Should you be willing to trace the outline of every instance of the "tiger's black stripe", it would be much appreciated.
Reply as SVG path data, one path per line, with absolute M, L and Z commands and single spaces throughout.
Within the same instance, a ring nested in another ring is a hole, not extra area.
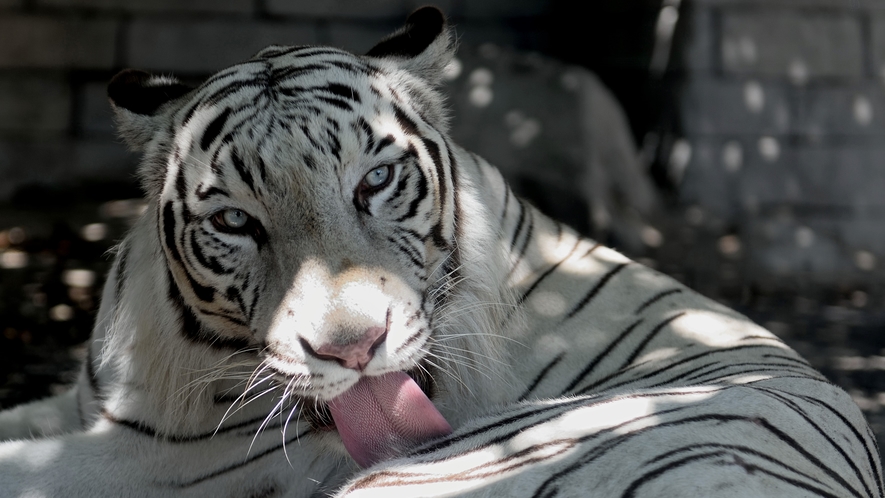
M 634 313 L 638 314 L 657 302 L 666 297 L 672 295 L 682 293 L 684 290 L 677 288 L 663 291 L 653 296 L 644 302 L 638 307 Z
M 549 362 L 535 377 L 523 393 L 518 398 L 519 401 L 525 401 L 528 397 L 554 367 L 559 364 L 564 357 L 566 353 L 560 353 Z
M 227 107 L 207 126 L 200 141 L 200 146 L 203 151 L 207 151 L 215 139 L 222 131 L 227 120 L 231 113 L 231 108 Z
M 623 363 L 621 368 L 625 368 L 634 362 L 651 340 L 653 340 L 662 329 L 677 319 L 685 315 L 687 312 L 680 312 L 664 320 L 654 327 L 652 330 L 634 350 Z
M 568 314 L 567 312 L 565 319 L 569 319 L 574 317 L 578 313 L 595 297 L 608 282 L 610 280 L 628 265 L 630 263 L 621 263 L 604 275 L 599 281 L 578 303 Z M 586 256 L 593 252 L 596 247 L 592 247 L 584 256 Z
M 638 326 L 643 323 L 643 319 L 638 319 L 631 324 L 623 331 L 583 369 L 572 380 L 561 392 L 563 396 L 570 392 L 592 372 L 604 359 L 608 358 L 611 352 L 628 337 L 629 337 Z
M 517 301 L 517 305 L 522 305 L 531 293 L 550 275 L 558 269 L 560 265 L 570 258 L 575 252 L 582 242 L 579 240 L 568 254 L 558 262 L 551 266 L 541 275 L 537 278 L 527 290 L 518 297 Z M 600 245 L 596 243 L 590 250 L 594 249 Z

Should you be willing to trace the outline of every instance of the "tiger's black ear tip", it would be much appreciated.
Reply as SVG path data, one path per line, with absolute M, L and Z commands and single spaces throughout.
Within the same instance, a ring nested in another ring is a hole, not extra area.
M 440 32 L 446 21 L 444 13 L 438 8 L 431 5 L 420 7 L 410 14 L 406 21 L 407 24 L 415 25 L 434 32 Z
M 116 104 L 120 105 L 120 103 L 125 102 L 130 94 L 145 86 L 150 78 L 149 74 L 143 71 L 132 69 L 124 69 L 115 75 L 110 81 L 107 88 L 108 97 Z
M 438 8 L 431 6 L 425 6 L 414 11 L 407 19 L 404 27 L 398 31 L 384 39 L 366 53 L 370 56 L 381 57 L 387 56 L 411 58 L 421 54 L 444 31 L 446 23 L 445 16 Z
M 147 115 L 153 115 L 164 104 L 189 92 L 192 88 L 170 78 L 159 78 L 141 70 L 131 69 L 125 69 L 114 76 L 108 84 L 107 93 L 109 98 L 116 107 L 125 109 L 136 114 Z

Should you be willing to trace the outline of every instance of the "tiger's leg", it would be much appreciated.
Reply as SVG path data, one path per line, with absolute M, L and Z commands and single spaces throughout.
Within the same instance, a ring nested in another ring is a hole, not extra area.
M 32 496 L 83 498 L 124 496 L 128 497 L 285 496 L 308 497 L 326 488 L 321 496 L 328 496 L 327 487 L 339 484 L 352 469 L 341 460 L 341 453 L 329 451 L 321 437 L 303 432 L 297 434 L 290 430 L 284 440 L 278 430 L 267 430 L 256 436 L 253 428 L 202 438 L 179 438 L 172 440 L 148 434 L 138 428 L 101 418 L 86 431 L 29 441 L 25 440 L 0 443 L 0 498 Z
M 61 394 L 17 406 L 0 412 L 0 441 L 15 439 L 26 439 L 43 437 L 71 432 L 83 428 L 83 422 L 79 411 L 78 392 L 76 387 Z

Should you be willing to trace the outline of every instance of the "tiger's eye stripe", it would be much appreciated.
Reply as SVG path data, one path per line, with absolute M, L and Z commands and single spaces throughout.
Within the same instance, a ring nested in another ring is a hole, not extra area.
M 629 263 L 623 263 L 616 266 L 602 277 L 597 283 L 578 303 L 572 310 L 567 313 L 565 319 L 569 319 L 574 317 L 578 313 L 586 307 L 589 303 L 602 289 L 612 278 L 625 268 L 626 268 Z M 588 251 L 588 254 L 596 248 L 594 247 Z
M 405 245 L 401 242 L 392 237 L 387 237 L 387 240 L 394 244 L 409 260 L 415 268 L 423 268 L 423 262 L 419 255 L 415 254 L 413 249 Z
M 410 170 L 416 175 L 417 181 L 415 197 L 412 200 L 409 205 L 407 212 L 403 215 L 395 220 L 395 221 L 399 223 L 416 216 L 419 206 L 427 197 L 429 193 L 427 179 L 422 170 L 417 166 Z
M 230 197 L 230 193 L 220 188 L 213 186 L 206 188 L 201 184 L 195 190 L 196 195 L 199 200 L 204 201 L 213 196 Z
M 226 267 L 219 263 L 215 257 L 207 257 L 204 252 L 198 239 L 198 231 L 196 230 L 191 231 L 189 240 L 190 244 L 190 249 L 196 258 L 200 266 L 206 267 L 216 274 L 225 275 L 232 273 L 234 269 Z M 199 234 L 204 237 L 205 232 Z
M 239 338 L 225 337 L 204 329 L 191 308 L 184 300 L 171 274 L 167 272 L 167 297 L 171 306 L 178 312 L 181 332 L 184 337 L 194 342 L 216 350 L 228 350 L 237 351 L 250 347 L 249 341 Z
M 197 307 L 196 311 L 203 315 L 219 318 L 228 322 L 237 327 L 246 328 L 248 324 L 232 313 L 215 311 Z M 249 345 L 248 339 L 240 338 L 229 338 L 235 340 L 242 341 L 242 344 Z
M 377 155 L 385 148 L 395 143 L 395 138 L 392 134 L 388 134 L 380 140 L 378 141 L 373 154 Z

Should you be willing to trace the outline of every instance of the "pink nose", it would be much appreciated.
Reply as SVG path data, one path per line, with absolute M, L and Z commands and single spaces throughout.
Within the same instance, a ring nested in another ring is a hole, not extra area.
M 346 368 L 362 371 L 371 360 L 376 349 L 386 340 L 387 332 L 386 327 L 373 327 L 366 330 L 363 335 L 348 343 L 325 343 L 314 349 L 306 340 L 301 339 L 302 346 L 310 354 L 322 360 L 335 361 Z

